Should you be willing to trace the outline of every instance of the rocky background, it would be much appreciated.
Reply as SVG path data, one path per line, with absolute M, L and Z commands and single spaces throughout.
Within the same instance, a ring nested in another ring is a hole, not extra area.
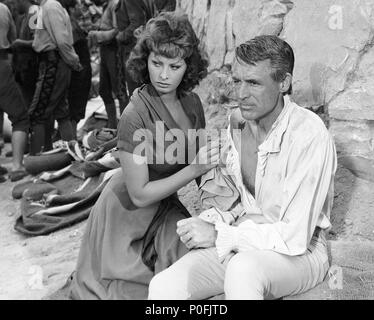
M 280 36 L 293 47 L 296 59 L 294 73 L 293 100 L 300 105 L 324 114 L 327 125 L 335 140 L 339 154 L 352 156 L 347 166 L 367 166 L 363 169 L 372 169 L 371 160 L 374 160 L 374 31 L 374 0 L 195 0 L 178 0 L 178 7 L 188 15 L 209 57 L 210 65 L 208 77 L 198 90 L 207 105 L 214 104 L 221 106 L 230 105 L 230 70 L 234 57 L 235 46 L 259 34 L 271 34 Z

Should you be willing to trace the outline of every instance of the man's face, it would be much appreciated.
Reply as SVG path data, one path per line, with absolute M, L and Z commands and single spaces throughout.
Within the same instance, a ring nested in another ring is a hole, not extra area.
M 279 97 L 282 93 L 280 91 L 280 83 L 273 80 L 271 76 L 272 70 L 269 59 L 258 62 L 254 65 L 246 64 L 243 62 L 235 62 L 233 68 L 233 77 L 235 84 L 235 94 L 243 118 L 247 120 L 260 120 L 270 115 L 277 105 Z

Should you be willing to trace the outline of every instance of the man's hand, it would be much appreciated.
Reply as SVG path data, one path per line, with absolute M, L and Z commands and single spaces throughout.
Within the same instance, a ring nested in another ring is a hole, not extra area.
M 74 69 L 74 71 L 79 72 L 83 71 L 84 67 L 79 63 Z
M 116 37 L 115 37 L 117 42 L 120 44 L 125 44 L 124 41 L 124 33 L 125 32 L 121 31 L 117 33 Z
M 71 69 L 76 72 L 80 72 L 83 71 L 84 68 L 79 61 L 73 65 L 70 65 Z
M 177 222 L 177 233 L 180 237 L 181 241 L 185 244 L 188 249 L 203 248 L 214 247 L 217 236 L 217 232 L 214 225 L 203 220 L 197 217 L 191 217 L 193 218 L 184 219 Z

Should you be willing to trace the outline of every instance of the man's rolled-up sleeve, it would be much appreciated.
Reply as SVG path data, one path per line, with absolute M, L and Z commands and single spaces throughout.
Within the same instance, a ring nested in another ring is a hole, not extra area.
M 287 172 L 282 199 L 279 222 L 258 224 L 250 220 L 246 220 L 238 226 L 230 226 L 221 222 L 216 223 L 216 229 L 218 233 L 216 244 L 218 253 L 221 259 L 232 251 L 242 252 L 252 248 L 270 250 L 291 256 L 300 255 L 306 252 L 319 218 L 322 212 L 332 208 L 325 208 L 332 205 L 333 191 L 333 182 L 337 164 L 335 147 L 331 137 L 328 133 L 323 133 L 312 139 L 309 143 L 305 143 L 303 148 L 291 150 L 287 165 Z
M 48 12 L 48 23 L 45 23 L 45 26 L 51 36 L 54 40 L 58 48 L 62 58 L 70 67 L 76 68 L 79 64 L 79 58 L 74 49 L 72 44 L 69 39 L 71 38 L 66 27 L 65 22 L 66 16 L 64 11 L 60 8 L 56 6 L 51 8 Z
M 97 40 L 99 44 L 109 43 L 111 41 L 115 38 L 118 33 L 118 27 L 116 14 L 115 9 L 116 11 L 116 5 L 117 4 L 113 5 L 108 9 L 111 11 L 110 14 L 112 21 L 113 28 L 110 30 L 103 30 L 97 31 Z

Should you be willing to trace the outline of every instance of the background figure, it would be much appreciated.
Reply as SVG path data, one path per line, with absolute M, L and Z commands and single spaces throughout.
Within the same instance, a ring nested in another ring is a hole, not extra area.
M 74 139 L 76 139 L 77 125 L 80 120 L 84 118 L 87 103 L 89 96 L 91 85 L 92 72 L 91 65 L 90 54 L 87 37 L 88 33 L 92 28 L 92 24 L 89 24 L 89 19 L 83 15 L 81 8 L 82 6 L 79 0 L 59 0 L 69 13 L 71 21 L 73 33 L 74 47 L 83 68 L 81 71 L 72 71 L 68 97 L 70 116 L 73 129 Z
M 17 12 L 16 3 L 12 0 L 0 0 L 0 4 L 1 3 L 5 4 L 8 8 L 10 12 L 14 22 L 17 22 Z M 1 151 L 4 146 L 3 126 L 4 122 L 4 115 L 3 111 L 0 110 L 0 153 L 1 155 Z M 12 151 L 6 153 L 7 157 L 9 155 L 7 154 L 12 154 Z
M 18 21 L 17 20 L 17 8 L 16 1 L 14 0 L 0 0 L 0 2 L 1 2 L 7 6 L 10 11 L 14 22 Z
M 0 156 L 2 152 L 2 150 L 4 147 L 4 137 L 3 132 L 4 116 L 4 112 L 0 110 Z
M 119 0 L 92 0 L 97 5 L 103 5 L 105 9 L 101 18 L 98 31 L 90 31 L 88 35 L 89 41 L 94 44 L 98 44 L 100 47 L 100 76 L 99 93 L 104 102 L 106 111 L 108 116 L 108 128 L 117 128 L 117 116 L 116 107 L 113 95 L 121 102 L 119 91 L 117 63 L 117 43 L 115 37 L 118 33 L 116 16 L 114 12 Z
M 134 90 L 141 84 L 136 82 L 127 71 L 126 67 L 126 63 L 129 57 L 131 51 L 135 45 L 136 41 L 136 37 L 134 35 L 135 30 L 146 23 L 150 19 L 156 16 L 158 12 L 167 11 L 174 11 L 176 7 L 176 0 L 120 0 L 116 12 L 117 21 L 119 32 L 116 38 L 119 46 L 118 51 L 118 65 L 120 84 L 120 92 L 122 103 L 120 103 L 120 109 L 121 113 L 126 106 Z
M 16 74 L 16 80 L 20 86 L 27 108 L 30 105 L 34 94 L 38 75 L 38 58 L 36 53 L 32 48 L 32 44 L 34 37 L 34 29 L 30 28 L 30 21 L 35 18 L 37 14 L 36 1 L 34 0 L 15 0 L 19 17 L 16 24 L 17 30 L 17 39 L 12 43 L 13 55 L 13 64 Z
M 71 22 L 67 12 L 57 0 L 42 0 L 40 6 L 42 10 L 42 14 L 40 18 L 37 22 L 38 27 L 36 28 L 33 45 L 34 50 L 39 53 L 39 74 L 34 97 L 29 109 L 30 119 L 32 125 L 31 148 L 31 153 L 34 154 L 41 152 L 51 141 L 52 132 L 50 124 L 53 120 L 57 120 L 60 134 L 62 140 L 69 141 L 74 139 L 67 99 L 70 82 L 71 70 L 80 71 L 82 67 L 79 62 L 79 58 L 73 47 L 73 39 Z
M 117 7 L 116 14 L 119 32 L 116 38 L 119 46 L 118 51 L 119 88 L 121 97 L 120 110 L 122 115 L 123 110 L 127 105 L 130 97 L 135 89 L 140 85 L 135 82 L 126 70 L 126 63 L 132 50 L 136 43 L 136 39 L 133 32 L 139 27 L 143 25 L 147 22 L 147 18 L 146 8 L 143 1 L 133 0 L 120 0 Z
M 8 54 L 10 49 L 11 44 L 16 38 L 16 30 L 14 22 L 8 7 L 1 3 L 0 4 L 0 73 L 1 77 L 0 86 L 0 110 L 6 112 L 12 124 L 12 149 L 13 153 L 12 170 L 8 175 L 12 182 L 23 178 L 27 174 L 23 167 L 23 158 L 29 127 L 29 121 L 25 104 L 20 90 L 15 80 L 13 72 Z

